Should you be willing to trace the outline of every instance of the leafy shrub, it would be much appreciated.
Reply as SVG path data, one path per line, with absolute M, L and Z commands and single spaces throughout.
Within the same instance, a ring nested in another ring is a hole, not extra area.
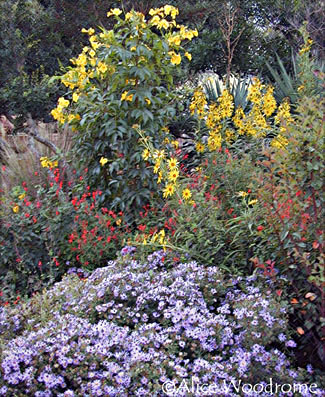
M 254 163 L 249 156 L 240 158 L 233 154 L 228 149 L 220 150 L 205 156 L 199 166 L 191 172 L 186 168 L 182 158 L 182 152 L 174 158 L 179 162 L 180 175 L 178 188 L 172 196 L 167 198 L 162 210 L 153 211 L 154 202 L 150 211 L 148 211 L 138 227 L 140 231 L 133 244 L 141 244 L 144 239 L 149 246 L 155 246 L 159 241 L 157 235 L 163 231 L 165 237 L 162 245 L 179 253 L 181 257 L 187 255 L 196 260 L 211 265 L 216 264 L 227 271 L 250 273 L 253 267 L 250 259 L 253 255 L 259 242 L 259 238 L 255 231 L 259 224 L 258 204 L 255 196 L 252 178 L 255 172 Z M 238 227 L 234 226 L 238 217 L 242 220 Z
M 107 16 L 115 16 L 116 22 L 112 30 L 101 29 L 101 33 L 95 34 L 94 29 L 83 30 L 89 35 L 90 45 L 84 48 L 82 53 L 73 62 L 74 66 L 62 77 L 62 82 L 72 90 L 72 103 L 60 97 L 58 107 L 52 111 L 53 117 L 61 122 L 69 122 L 76 132 L 74 153 L 81 165 L 88 168 L 88 183 L 104 192 L 102 198 L 112 209 L 117 208 L 126 212 L 132 212 L 132 208 L 141 208 L 155 190 L 156 184 L 141 157 L 141 147 L 138 142 L 138 136 L 135 125 L 145 129 L 154 143 L 163 141 L 167 133 L 166 125 L 175 113 L 175 96 L 173 92 L 173 76 L 175 67 L 181 63 L 182 41 L 191 39 L 198 33 L 176 24 L 175 20 L 178 10 L 171 6 L 167 5 L 158 9 L 149 10 L 150 18 L 147 22 L 142 13 L 130 11 L 122 19 L 122 10 L 112 9 Z M 185 51 L 185 56 L 190 59 L 191 55 Z M 104 161 L 101 167 L 100 158 Z
M 37 186 L 30 186 L 29 182 L 23 181 L 22 185 L 12 188 L 10 197 L 0 203 L 5 217 L 1 222 L 0 237 L 0 261 L 2 291 L 3 295 L 0 299 L 4 301 L 16 294 L 24 295 L 41 289 L 44 282 L 47 283 L 59 278 L 72 266 L 96 267 L 105 265 L 108 260 L 115 257 L 116 249 L 121 247 L 125 234 L 129 232 L 129 228 L 122 218 L 123 213 L 117 214 L 101 206 L 98 199 L 102 192 L 98 190 L 92 192 L 84 180 L 84 175 L 75 173 L 70 181 L 63 167 L 56 167 L 57 163 L 43 156 L 42 164 L 47 171 L 47 179 L 39 176 L 39 181 L 44 183 Z
M 270 259 L 276 262 L 277 266 L 292 281 L 292 298 L 299 310 L 295 310 L 296 319 L 295 324 L 299 338 L 306 349 L 312 348 L 314 360 L 323 368 L 325 353 L 323 340 L 324 336 L 324 316 L 325 312 L 324 301 L 324 233 L 323 229 L 324 215 L 324 177 L 323 173 L 324 155 L 323 123 L 324 115 L 324 101 L 317 97 L 311 98 L 305 97 L 300 100 L 294 123 L 288 127 L 285 136 L 288 144 L 282 149 L 274 152 L 270 151 L 266 152 L 267 159 L 261 163 L 263 172 L 260 172 L 257 196 L 261 204 L 261 213 L 264 229 L 260 236 L 267 242 L 264 254 L 268 253 Z
M 194 377 L 197 383 L 216 383 L 219 395 L 237 395 L 230 381 L 236 377 L 252 383 L 259 382 L 272 377 L 274 382 L 286 383 L 307 381 L 308 375 L 301 370 L 296 370 L 290 365 L 289 352 L 295 345 L 287 333 L 286 306 L 272 292 L 272 283 L 264 289 L 258 287 L 256 277 L 226 280 L 218 268 L 201 266 L 194 262 L 180 264 L 167 271 L 164 262 L 164 252 L 153 253 L 144 265 L 132 259 L 132 250 L 127 249 L 128 254 L 105 268 L 97 269 L 86 281 L 70 276 L 39 297 L 34 297 L 28 306 L 21 310 L 4 308 L 0 314 L 0 328 L 2 337 L 1 374 L 0 387 L 1 394 L 12 393 L 19 395 L 51 396 L 116 395 L 163 395 L 162 386 L 166 381 L 174 381 L 176 386 L 180 385 L 183 379 Z M 43 305 L 42 319 L 37 312 L 37 305 Z M 18 337 L 8 333 L 9 326 Z M 230 391 L 225 390 L 225 382 L 229 383 Z

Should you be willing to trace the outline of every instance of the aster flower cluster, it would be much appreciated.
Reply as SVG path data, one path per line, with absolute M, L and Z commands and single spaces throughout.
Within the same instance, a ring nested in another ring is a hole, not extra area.
M 237 396 L 235 389 L 225 390 L 225 382 L 241 379 L 249 383 L 260 382 L 271 377 L 279 383 L 304 382 L 306 374 L 291 367 L 287 349 L 294 345 L 286 331 L 286 307 L 270 294 L 259 287 L 257 277 L 226 279 L 217 267 L 205 267 L 195 262 L 181 263 L 171 269 L 167 269 L 164 263 L 165 251 L 159 251 L 149 256 L 145 264 L 139 263 L 128 254 L 134 252 L 129 246 L 122 251 L 123 260 L 111 261 L 106 268 L 97 269 L 86 279 L 81 279 L 76 275 L 71 274 L 39 298 L 43 303 L 48 302 L 47 318 L 42 321 L 36 311 L 27 313 L 26 307 L 14 312 L 5 307 L 0 313 L 0 396 L 14 395 L 19 396 L 163 396 L 162 385 L 169 380 L 179 385 L 185 379 L 195 378 L 198 383 L 212 383 L 218 386 L 218 396 Z M 12 334 L 4 333 L 9 324 Z M 179 391 L 176 396 L 188 395 Z

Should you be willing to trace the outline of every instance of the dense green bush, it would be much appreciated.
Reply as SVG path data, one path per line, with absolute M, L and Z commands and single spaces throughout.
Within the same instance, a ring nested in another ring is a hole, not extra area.
M 263 171 L 260 175 L 257 196 L 261 204 L 261 213 L 264 229 L 260 236 L 265 242 L 264 256 L 268 253 L 271 260 L 275 262 L 281 273 L 286 274 L 292 284 L 292 296 L 298 309 L 294 311 L 299 319 L 296 323 L 300 337 L 306 349 L 310 348 L 311 340 L 314 347 L 313 353 L 315 362 L 324 363 L 325 354 L 323 341 L 324 335 L 324 316 L 325 312 L 324 301 L 324 215 L 324 175 L 323 171 L 324 159 L 324 101 L 316 97 L 312 98 L 302 97 L 298 106 L 294 124 L 288 127 L 285 136 L 288 145 L 275 152 L 266 152 L 267 159 L 261 163 Z
M 178 11 L 169 5 L 152 11 L 150 20 L 146 21 L 143 14 L 134 12 L 126 13 L 124 18 L 120 17 L 121 10 L 115 9 L 107 15 L 114 15 L 117 21 L 112 31 L 104 29 L 97 35 L 93 29 L 84 30 L 89 36 L 89 46 L 73 61 L 74 65 L 62 78 L 62 82 L 73 91 L 72 102 L 67 114 L 64 110 L 70 103 L 61 98 L 57 108 L 52 111 L 52 115 L 61 122 L 68 121 L 76 132 L 75 143 L 73 152 L 81 166 L 88 167 L 88 183 L 93 187 L 100 188 L 103 192 L 102 200 L 114 208 L 129 212 L 139 208 L 149 199 L 156 186 L 155 182 L 141 157 L 142 150 L 135 125 L 139 126 L 147 131 L 154 144 L 163 141 L 167 134 L 167 124 L 175 113 L 175 96 L 173 92 L 173 76 L 175 67 L 180 64 L 183 50 L 180 45 L 183 40 L 191 39 L 198 33 L 183 26 L 176 27 L 175 19 Z M 186 57 L 191 58 L 191 54 L 185 53 Z

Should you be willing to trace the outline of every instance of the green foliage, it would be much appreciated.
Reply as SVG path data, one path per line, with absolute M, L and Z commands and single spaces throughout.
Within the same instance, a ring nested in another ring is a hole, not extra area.
M 289 126 L 285 135 L 288 142 L 284 149 L 273 152 L 266 152 L 267 159 L 261 164 L 265 171 L 260 174 L 259 186 L 257 196 L 261 203 L 261 212 L 264 222 L 264 229 L 261 238 L 267 243 L 264 255 L 269 252 L 270 258 L 275 261 L 282 273 L 286 274 L 292 284 L 292 295 L 299 303 L 300 310 L 295 312 L 299 319 L 296 325 L 302 325 L 301 340 L 306 349 L 313 339 L 313 352 L 321 363 L 324 359 L 321 339 L 323 335 L 325 310 L 324 303 L 324 238 L 323 225 L 325 213 L 324 208 L 324 175 L 323 171 L 324 157 L 324 101 L 317 97 L 312 98 L 304 97 L 299 101 L 295 123 Z M 313 298 L 304 302 L 304 298 L 309 292 Z
M 271 66 L 269 62 L 265 62 L 276 84 L 276 88 L 275 96 L 278 101 L 282 101 L 285 98 L 290 98 L 290 103 L 295 103 L 297 99 L 297 83 L 296 78 L 297 80 L 296 64 L 294 58 L 292 61 L 294 66 L 293 71 L 294 69 L 294 77 L 287 73 L 282 61 L 276 53 L 276 57 L 279 68 L 279 72 Z
M 102 29 L 102 33 L 95 35 L 89 30 L 90 46 L 74 61 L 76 67 L 70 69 L 62 79 L 63 83 L 74 90 L 74 95 L 78 95 L 77 102 L 70 109 L 70 118 L 63 115 L 60 105 L 51 113 L 61 121 L 68 119 L 76 133 L 73 153 L 79 161 L 81 167 L 88 167 L 88 181 L 91 186 L 99 188 L 103 191 L 103 199 L 112 207 L 131 213 L 142 206 L 156 189 L 156 183 L 141 157 L 142 147 L 139 143 L 136 125 L 146 130 L 155 145 L 163 141 L 167 133 L 166 125 L 174 116 L 176 103 L 173 91 L 173 78 L 175 66 L 181 62 L 180 42 L 186 38 L 192 38 L 195 34 L 183 27 L 179 36 L 177 31 L 171 32 L 174 20 L 167 22 L 167 27 L 161 27 L 155 18 L 161 19 L 156 15 L 147 24 L 142 14 L 131 12 L 123 19 L 118 16 L 113 30 Z M 159 34 L 154 31 L 159 30 Z
M 122 220 L 121 215 L 100 207 L 98 202 L 101 192 L 87 189 L 83 176 L 74 174 L 73 178 L 69 179 L 64 169 L 56 168 L 48 168 L 46 172 L 37 171 L 34 180 L 38 179 L 39 185 L 34 186 L 25 181 L 20 185 L 12 188 L 9 196 L 2 196 L 1 211 L 3 215 L 0 232 L 0 268 L 1 272 L 0 283 L 3 294 L 2 300 L 12 299 L 18 293 L 22 296 L 29 295 L 33 292 L 41 290 L 43 286 L 59 279 L 72 265 L 94 268 L 105 265 L 107 261 L 115 257 L 116 252 L 122 245 L 125 235 L 129 230 Z
M 234 76 L 231 76 L 229 81 L 225 85 L 223 81 L 218 76 L 213 74 L 207 78 L 203 82 L 203 87 L 206 94 L 207 99 L 208 103 L 212 102 L 216 102 L 221 95 L 223 90 L 227 88 L 229 92 L 233 97 L 233 101 L 236 109 L 240 106 L 244 111 L 248 103 L 248 98 L 247 100 L 248 92 L 248 88 L 252 83 L 250 78 L 242 78 Z
M 23 71 L 17 76 L 8 81 L 0 91 L 0 103 L 5 103 L 6 112 L 17 115 L 18 113 L 18 118 L 15 119 L 15 124 L 19 126 L 25 119 L 27 115 L 31 115 L 35 119 L 42 119 L 47 122 L 51 121 L 50 111 L 58 96 L 62 91 L 56 82 L 50 82 L 50 79 L 48 75 L 44 74 L 44 67 L 39 67 L 41 68 L 29 74 Z
M 258 212 L 254 193 L 252 193 L 252 176 L 255 170 L 254 164 L 249 157 L 238 158 L 234 156 L 226 149 L 204 156 L 198 168 L 190 173 L 181 164 L 182 176 L 182 186 L 178 188 L 177 194 L 167 200 L 162 210 L 158 211 L 149 210 L 140 227 L 145 233 L 139 236 L 132 244 L 138 244 L 137 240 L 142 241 L 145 236 L 148 246 L 159 246 L 159 236 L 163 233 L 166 237 L 161 244 L 170 249 L 183 259 L 190 257 L 196 260 L 209 265 L 217 265 L 228 272 L 249 274 L 253 268 L 250 261 L 259 239 L 255 232 Z M 192 196 L 186 200 L 181 194 L 185 189 L 189 189 Z M 239 216 L 241 220 L 239 229 L 233 226 Z
M 304 24 L 300 31 L 305 41 L 296 58 L 292 56 L 292 74 L 288 73 L 280 57 L 276 53 L 276 57 L 279 71 L 274 68 L 267 62 L 266 63 L 275 83 L 275 96 L 278 102 L 283 100 L 285 98 L 289 98 L 291 103 L 296 103 L 299 96 L 303 96 L 322 95 L 324 86 L 324 74 L 325 66 L 323 62 L 315 60 L 315 58 L 311 57 L 311 50 L 313 42 L 310 38 L 305 26 Z

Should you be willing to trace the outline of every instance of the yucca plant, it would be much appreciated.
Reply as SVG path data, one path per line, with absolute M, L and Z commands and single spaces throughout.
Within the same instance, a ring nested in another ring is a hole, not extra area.
M 248 103 L 247 102 L 248 88 L 251 83 L 251 78 L 247 77 L 245 78 L 241 78 L 231 75 L 228 84 L 225 84 L 223 80 L 216 74 L 212 74 L 202 82 L 203 88 L 205 92 L 208 102 L 216 102 L 218 97 L 220 96 L 223 90 L 227 88 L 232 95 L 234 99 L 235 107 L 241 106 L 244 111 Z
M 325 65 L 324 60 L 314 58 L 311 53 L 313 42 L 309 37 L 309 35 L 305 27 L 303 26 L 300 31 L 304 40 L 304 44 L 295 57 L 292 53 L 292 74 L 288 73 L 280 57 L 276 54 L 278 66 L 277 70 L 271 66 L 267 61 L 266 64 L 275 82 L 275 92 L 274 94 L 277 101 L 280 102 L 285 98 L 289 98 L 291 103 L 297 103 L 299 96 L 307 95 L 308 96 L 321 95 L 322 97 L 324 90 L 324 79 Z
M 278 70 L 272 67 L 269 62 L 266 61 L 266 64 L 275 82 L 275 86 L 276 88 L 274 94 L 276 99 L 279 104 L 284 98 L 289 98 L 291 103 L 296 103 L 298 96 L 297 87 L 298 89 L 298 67 L 296 59 L 292 54 L 293 75 L 287 72 L 285 67 L 280 57 L 276 53 L 276 57 L 278 65 Z

